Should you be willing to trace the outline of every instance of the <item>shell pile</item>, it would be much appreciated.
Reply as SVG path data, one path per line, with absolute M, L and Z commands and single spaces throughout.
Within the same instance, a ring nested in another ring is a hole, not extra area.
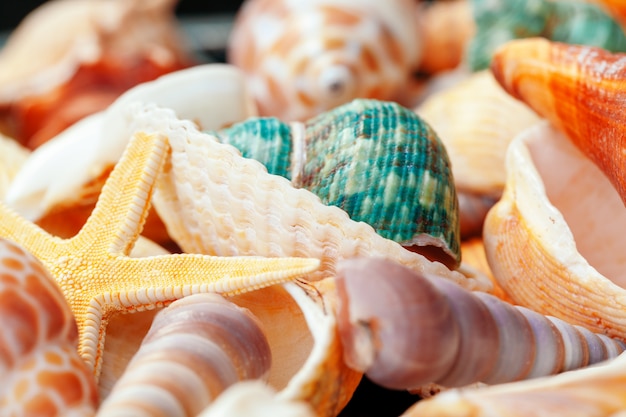
M 143 233 L 130 255 L 148 257 L 179 252 L 227 257 L 303 257 L 319 259 L 319 269 L 289 282 L 234 295 L 193 294 L 149 311 L 113 314 L 108 322 L 98 378 L 94 378 L 77 352 L 77 321 L 52 277 L 35 257 L 14 243 L 0 238 L 0 410 L 2 415 L 97 416 L 350 416 L 363 380 L 376 385 L 378 397 L 399 390 L 416 404 L 397 413 L 406 416 L 618 416 L 626 407 L 626 256 L 620 245 L 626 231 L 626 53 L 626 9 L 624 2 L 608 0 L 463 0 L 420 2 L 405 0 L 246 0 L 236 14 L 225 50 L 227 63 L 200 64 L 190 52 L 174 14 L 176 0 L 54 0 L 31 14 L 11 35 L 0 53 L 0 199 L 21 217 L 62 238 L 75 234 L 89 217 L 103 185 L 133 136 L 161 138 L 168 151 L 158 173 Z M 388 416 L 390 407 L 383 396 L 377 409 L 362 414 Z

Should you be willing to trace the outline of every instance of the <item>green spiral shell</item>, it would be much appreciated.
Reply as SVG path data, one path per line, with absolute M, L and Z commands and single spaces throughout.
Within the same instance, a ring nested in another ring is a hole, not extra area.
M 626 51 L 626 36 L 618 23 L 599 6 L 581 1 L 563 0 L 471 0 L 474 18 L 476 23 L 476 34 L 469 44 L 466 53 L 466 59 L 470 68 L 475 71 L 488 68 L 493 54 L 497 48 L 509 40 L 532 37 L 543 37 L 555 41 L 601 47 L 613 52 Z
M 460 233 L 458 202 L 449 160 L 444 146 L 432 128 L 414 112 L 395 103 L 368 99 L 357 99 L 306 121 L 303 126 L 305 159 L 298 167 L 294 166 L 294 134 L 292 126 L 275 118 L 252 118 L 217 132 L 212 132 L 221 141 L 232 145 L 239 149 L 244 157 L 256 159 L 265 165 L 270 173 L 288 178 L 298 187 L 304 188 L 316 194 L 325 204 L 338 206 L 348 213 L 351 219 L 368 223 L 383 237 L 408 245 L 425 236 L 435 239 L 440 247 L 450 256 L 455 267 L 460 263 Z

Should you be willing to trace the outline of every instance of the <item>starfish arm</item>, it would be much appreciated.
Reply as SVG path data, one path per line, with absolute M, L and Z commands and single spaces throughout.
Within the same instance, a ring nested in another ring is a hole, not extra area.
M 4 203 L 0 201 L 0 232 L 0 237 L 10 240 L 22 246 L 36 257 L 42 260 L 46 258 L 46 254 L 50 255 L 52 247 L 63 245 L 63 240 L 51 235 L 37 225 L 24 218 Z
M 99 377 L 105 340 L 106 327 L 110 314 L 114 312 L 132 312 L 155 309 L 192 294 L 215 292 L 230 295 L 262 288 L 298 278 L 319 268 L 320 260 L 313 258 L 219 257 L 215 256 L 190 254 L 177 254 L 140 258 L 129 258 L 121 255 L 111 260 L 116 266 L 110 268 L 113 273 L 126 277 L 123 281 L 105 277 L 92 280 L 93 288 L 102 288 L 107 290 L 99 292 L 95 290 L 87 305 L 80 309 L 75 308 L 81 317 L 77 320 L 79 328 L 79 352 L 88 365 L 94 369 L 95 377 Z
M 167 153 L 168 146 L 166 137 L 160 134 L 146 134 L 138 132 L 131 139 L 124 153 L 109 176 L 105 184 L 92 214 L 78 234 L 72 240 L 73 246 L 78 250 L 84 250 L 85 246 L 92 247 L 92 251 L 105 251 L 109 253 L 128 254 L 132 248 L 140 233 L 147 216 L 156 179 L 164 163 Z

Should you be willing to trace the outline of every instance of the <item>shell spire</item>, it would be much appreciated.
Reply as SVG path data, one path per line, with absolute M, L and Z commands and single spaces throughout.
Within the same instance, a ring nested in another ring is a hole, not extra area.
M 553 42 L 538 37 L 508 42 L 495 54 L 491 68 L 497 80 L 510 94 L 526 103 L 540 115 L 546 118 L 567 135 L 577 147 L 599 167 L 610 179 L 624 201 L 626 201 L 626 176 L 623 171 L 626 164 L 626 114 L 623 110 L 626 99 L 626 54 L 612 53 L 599 48 Z
M 382 236 L 419 251 L 425 247 L 433 249 L 432 256 L 448 265 L 458 266 L 460 259 L 460 228 L 457 199 L 449 159 L 444 146 L 431 126 L 412 111 L 396 103 L 364 99 L 357 99 L 301 123 L 285 123 L 276 118 L 252 118 L 217 132 L 211 132 L 222 141 L 238 148 L 244 157 L 256 159 L 265 165 L 269 173 L 286 177 L 295 187 L 307 189 L 317 195 L 326 204 L 341 207 L 353 220 L 368 223 Z M 441 256 L 434 251 L 444 252 Z

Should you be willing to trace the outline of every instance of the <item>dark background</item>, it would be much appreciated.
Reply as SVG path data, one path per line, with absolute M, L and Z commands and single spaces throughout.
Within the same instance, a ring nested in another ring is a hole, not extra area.
M 202 15 L 222 13 L 234 13 L 240 6 L 243 0 L 234 0 L 222 1 L 206 0 L 202 1 L 192 0 L 180 0 L 175 11 L 179 16 L 202 14 Z M 40 0 L 25 0 L 11 1 L 5 0 L 0 3 L 0 32 L 5 31 L 9 31 L 13 28 L 31 11 L 46 1 Z

